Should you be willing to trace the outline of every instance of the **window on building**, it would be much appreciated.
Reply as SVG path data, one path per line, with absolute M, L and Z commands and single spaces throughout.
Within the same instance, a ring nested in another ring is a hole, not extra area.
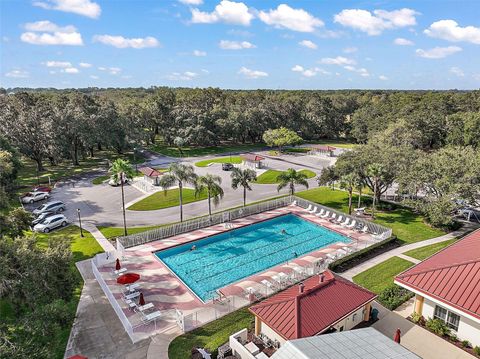
M 353 313 L 352 320 L 354 323 L 356 320 L 356 318 L 357 314 L 355 313 L 354 315 Z
M 460 316 L 442 307 L 436 305 L 434 313 L 434 318 L 441 320 L 446 323 L 447 326 L 452 329 L 458 332 L 458 328 L 460 320 Z

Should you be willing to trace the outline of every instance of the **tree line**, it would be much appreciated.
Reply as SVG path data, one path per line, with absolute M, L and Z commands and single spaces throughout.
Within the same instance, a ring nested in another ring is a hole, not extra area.
M 220 90 L 216 88 L 194 89 L 160 88 L 144 89 L 103 89 L 22 91 L 0 94 L 0 135 L 6 138 L 24 155 L 36 162 L 39 170 L 43 170 L 43 165 L 47 160 L 53 165 L 66 158 L 76 165 L 81 157 L 94 156 L 96 151 L 108 148 L 120 153 L 142 144 L 152 144 L 159 135 L 169 146 L 197 146 L 218 145 L 227 141 L 231 143 L 259 143 L 267 130 L 284 127 L 296 132 L 303 140 L 346 139 L 359 143 L 364 143 L 380 132 L 393 145 L 408 145 L 416 149 L 428 151 L 451 145 L 477 147 L 480 143 L 480 91 L 464 92 L 349 91 L 279 91 L 267 90 L 245 91 Z

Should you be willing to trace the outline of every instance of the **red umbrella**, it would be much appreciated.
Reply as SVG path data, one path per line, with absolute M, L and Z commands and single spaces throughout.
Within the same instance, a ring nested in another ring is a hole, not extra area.
M 135 273 L 127 273 L 122 275 L 117 279 L 117 283 L 122 284 L 130 284 L 135 282 L 139 280 L 140 279 L 140 275 Z
M 397 329 L 394 336 L 394 341 L 400 344 L 401 338 L 400 340 L 401 334 L 401 330 L 399 329 Z
M 75 355 L 68 358 L 69 359 L 88 359 L 87 357 L 80 355 Z
M 121 265 L 119 260 L 117 257 L 116 261 L 116 265 L 115 268 L 117 271 L 121 269 Z
M 143 293 L 140 293 L 139 301 L 139 305 L 141 306 L 145 305 L 145 301 L 144 298 Z

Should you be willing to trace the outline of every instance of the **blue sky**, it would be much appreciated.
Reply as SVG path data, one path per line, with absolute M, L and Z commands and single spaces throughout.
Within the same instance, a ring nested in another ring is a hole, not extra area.
M 215 0 L 121 0 L 2 0 L 0 4 L 1 49 L 0 82 L 1 87 L 117 87 L 158 86 L 213 87 L 247 89 L 261 88 L 284 89 L 339 89 L 346 88 L 385 89 L 475 89 L 480 87 L 480 1 L 329 1 L 325 0 L 293 1 L 247 0 L 243 1 Z

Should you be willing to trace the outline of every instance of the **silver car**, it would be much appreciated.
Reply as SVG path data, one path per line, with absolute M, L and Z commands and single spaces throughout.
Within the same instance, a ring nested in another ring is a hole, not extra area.
M 68 223 L 68 219 L 62 214 L 58 214 L 46 218 L 43 222 L 39 223 L 34 226 L 34 231 L 39 232 L 47 233 L 56 228 L 61 227 L 65 227 Z
M 60 201 L 50 201 L 52 202 L 47 202 L 43 204 L 33 211 L 33 215 L 37 216 L 45 212 L 52 212 L 56 213 L 64 211 L 66 207 L 64 203 Z
M 27 204 L 31 204 L 37 201 L 44 200 L 48 199 L 50 196 L 50 194 L 46 192 L 30 192 L 21 198 L 22 203 Z

